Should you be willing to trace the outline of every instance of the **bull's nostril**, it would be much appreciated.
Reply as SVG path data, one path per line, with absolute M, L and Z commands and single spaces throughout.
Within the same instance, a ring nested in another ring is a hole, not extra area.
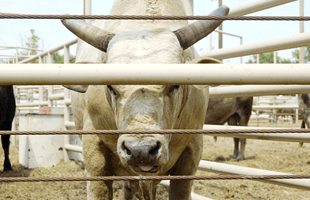
M 122 148 L 127 154 L 127 155 L 131 155 L 131 151 L 125 146 L 125 141 L 124 143 L 123 141 Z
M 158 152 L 161 146 L 161 143 L 159 142 L 157 142 L 156 146 L 148 152 L 150 153 L 148 154 L 152 155 L 156 155 Z

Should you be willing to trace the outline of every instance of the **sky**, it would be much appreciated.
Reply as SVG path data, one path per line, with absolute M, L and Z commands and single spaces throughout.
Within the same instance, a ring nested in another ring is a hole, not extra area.
M 35 34 L 41 38 L 39 42 L 39 48 L 44 49 L 48 49 L 60 45 L 76 37 L 64 27 L 59 20 L 37 19 L 0 19 L 0 46 L 25 46 L 26 39 L 30 36 L 30 29 L 35 29 Z M 298 34 L 299 32 L 299 22 L 294 21 L 226 21 L 223 24 L 223 31 L 237 35 L 242 36 L 243 40 L 243 44 L 246 44 Z M 54 0 L 50 1 L 46 0 L 0 0 L 0 13 L 4 12 L 30 14 L 83 14 L 83 0 Z M 299 0 L 252 14 L 249 14 L 253 16 L 299 16 Z M 218 0 L 194 0 L 194 15 L 207 15 L 218 7 Z M 92 0 L 92 14 L 101 15 L 108 15 L 114 0 Z M 233 36 L 223 35 L 223 48 L 238 46 L 240 43 L 240 39 Z M 210 50 L 210 39 L 208 37 L 194 45 L 199 53 Z M 235 6 L 243 4 L 253 0 L 223 0 L 223 4 L 231 8 Z M 277 53 L 282 58 L 292 59 L 292 50 L 284 50 Z M 212 49 L 218 49 L 218 34 L 213 34 L 212 41 Z M 225 59 L 223 63 L 228 63 L 239 64 L 241 58 Z M 305 21 L 305 32 L 310 31 L 310 22 Z M 15 52 L 1 50 L 0 54 L 9 54 L 13 55 Z M 310 16 L 310 9 L 304 9 L 305 16 Z M 305 0 L 305 8 L 310 7 L 310 0 Z M 250 55 L 243 58 L 243 64 L 250 59 Z M 74 55 L 76 50 L 74 47 L 70 49 L 70 53 Z

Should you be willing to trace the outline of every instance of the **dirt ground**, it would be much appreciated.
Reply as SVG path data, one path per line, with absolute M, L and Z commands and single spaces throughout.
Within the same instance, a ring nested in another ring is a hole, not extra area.
M 275 171 L 296 174 L 310 174 L 310 144 L 305 144 L 301 147 L 296 143 L 280 142 L 257 140 L 247 140 L 247 144 L 245 154 L 247 160 L 237 162 L 229 158 L 233 150 L 233 138 L 218 138 L 217 142 L 214 142 L 213 137 L 204 136 L 204 153 L 202 159 L 210 161 Z M 204 180 L 195 182 L 195 193 L 217 200 L 226 199 L 263 200 L 275 199 L 288 200 L 310 200 L 310 191 L 301 190 L 262 182 L 246 180 Z M 67 199 L 78 200 L 86 200 L 86 182 L 38 182 L 20 183 L 16 182 L 12 183 L 0 182 L 0 199 L 37 200 L 63 200 Z M 3 153 L 1 146 L 0 153 L 0 177 L 65 177 L 72 176 L 77 177 L 86 176 L 84 170 L 83 163 L 72 161 L 67 163 L 61 162 L 53 167 L 47 168 L 27 169 L 18 163 L 18 148 L 15 146 L 11 146 L 10 151 L 11 160 L 14 171 L 2 173 Z M 122 199 L 122 190 L 121 182 L 114 183 L 114 199 L 118 200 Z M 157 200 L 164 200 L 168 199 L 167 187 L 163 186 L 159 186 Z M 301 124 L 291 126 L 289 122 L 279 122 L 279 126 L 295 128 Z M 215 175 L 212 173 L 198 171 L 196 175 Z M 260 126 L 265 126 L 274 127 L 267 122 L 260 122 Z M 257 126 L 256 121 L 251 121 L 250 125 Z

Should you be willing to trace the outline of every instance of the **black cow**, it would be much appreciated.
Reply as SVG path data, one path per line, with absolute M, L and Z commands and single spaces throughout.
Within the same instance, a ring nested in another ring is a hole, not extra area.
M 205 124 L 224 125 L 227 121 L 228 125 L 232 125 L 247 126 L 249 120 L 251 115 L 253 101 L 253 97 L 244 97 L 240 98 L 232 98 L 214 99 L 210 99 L 209 102 L 205 120 Z M 237 161 L 244 160 L 244 152 L 246 143 L 246 139 L 234 138 L 234 152 L 232 158 L 236 159 Z M 239 149 L 239 140 L 241 145 L 240 150 Z
M 16 106 L 14 93 L 13 90 L 13 86 L 0 86 L 0 129 L 1 131 L 6 130 L 11 130 L 12 126 L 12 122 L 15 115 Z M 4 171 L 7 171 L 12 170 L 11 164 L 9 158 L 9 157 L 10 135 L 2 135 L 1 139 L 4 152 L 5 156 L 4 165 Z

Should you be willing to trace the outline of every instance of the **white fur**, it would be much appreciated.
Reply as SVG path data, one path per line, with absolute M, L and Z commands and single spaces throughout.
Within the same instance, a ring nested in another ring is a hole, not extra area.
M 132 31 L 117 31 L 115 37 L 110 41 L 108 51 L 108 63 L 111 64 L 115 63 L 138 64 L 149 64 L 153 63 L 172 64 L 176 64 L 181 63 L 182 59 L 182 49 L 176 37 L 170 30 L 164 29 L 156 29 L 150 31 L 146 30 Z

